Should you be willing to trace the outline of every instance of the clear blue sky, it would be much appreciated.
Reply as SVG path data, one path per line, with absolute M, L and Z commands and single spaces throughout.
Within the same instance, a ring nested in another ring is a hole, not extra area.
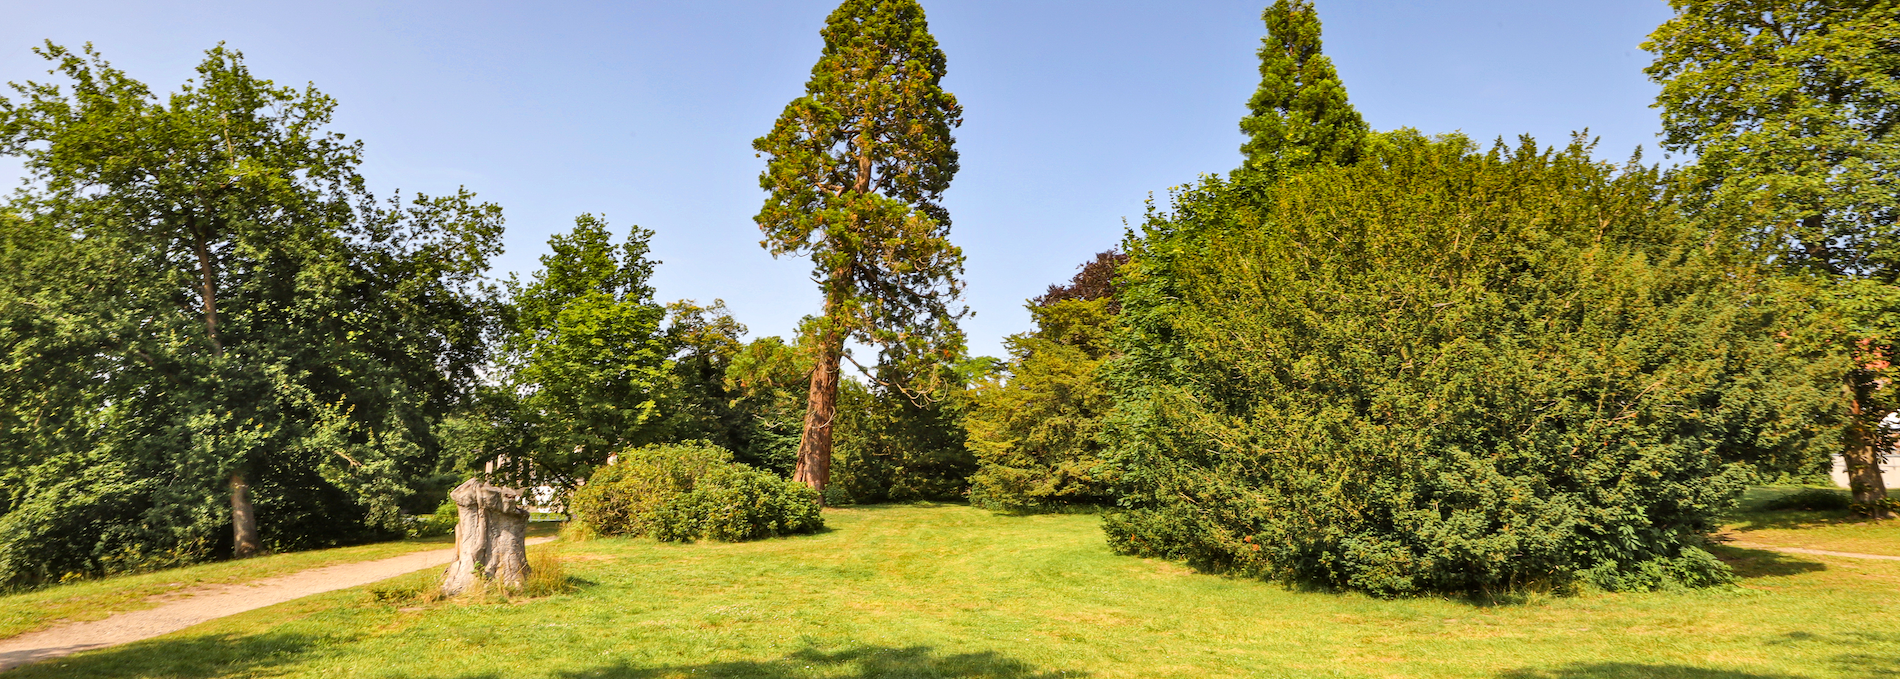
M 754 335 L 785 334 L 819 303 L 804 260 L 773 260 L 756 244 L 761 164 L 749 147 L 801 88 L 820 48 L 818 30 L 834 2 L 714 0 L 622 3 L 89 1 L 13 2 L 0 25 L 0 81 L 45 80 L 46 64 L 28 51 L 45 38 L 75 47 L 89 41 L 117 66 L 162 92 L 178 87 L 210 46 L 222 40 L 245 53 L 255 74 L 284 83 L 312 83 L 341 102 L 335 128 L 367 143 L 366 175 L 377 192 L 450 192 L 462 184 L 506 208 L 508 252 L 496 262 L 498 275 L 535 270 L 549 234 L 569 228 L 579 212 L 602 213 L 621 230 L 635 223 L 654 230 L 660 299 L 725 299 Z M 1001 338 L 1030 327 L 1022 303 L 1120 239 L 1125 223 L 1138 223 L 1147 197 L 1239 163 L 1237 122 L 1256 84 L 1261 0 L 1050 2 L 1027 0 L 924 0 L 932 29 L 949 57 L 947 87 L 966 107 L 966 122 L 958 133 L 963 168 L 945 199 L 967 264 L 967 301 L 978 314 L 965 323 L 974 353 L 1002 355 Z M 1377 130 L 1409 126 L 1429 134 L 1460 131 L 1482 140 L 1531 133 L 1548 146 L 1585 127 L 1603 139 L 1597 155 L 1620 162 L 1639 144 L 1654 152 L 1658 122 L 1639 44 L 1670 12 L 1663 0 L 1406 2 L 1318 0 L 1326 45 L 1358 109 Z M 17 176 L 17 166 L 0 166 L 0 177 Z

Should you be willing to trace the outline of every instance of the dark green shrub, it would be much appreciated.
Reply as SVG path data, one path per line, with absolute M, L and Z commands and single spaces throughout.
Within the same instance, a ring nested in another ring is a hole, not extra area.
M 1130 512 L 1104 522 L 1112 547 L 1123 552 L 1185 559 L 1199 567 L 1388 595 L 1483 592 L 1589 584 L 1613 590 L 1720 583 L 1729 572 L 1702 549 L 1720 511 L 1731 505 L 1750 473 L 1742 461 L 1804 455 L 1837 440 L 1811 416 L 1840 401 L 1828 378 L 1777 345 L 1780 282 L 1723 260 L 1725 241 L 1684 222 L 1657 170 L 1633 164 L 1621 170 L 1593 161 L 1583 145 L 1543 152 L 1532 144 L 1477 153 L 1467 140 L 1394 133 L 1377 137 L 1354 166 L 1209 180 L 1176 198 L 1174 214 L 1155 214 L 1126 248 L 1120 357 L 1105 368 L 1117 403 L 1106 434 Z
M 430 515 L 407 517 L 405 531 L 408 537 L 415 538 L 437 537 L 452 534 L 459 521 L 459 508 L 451 501 L 445 501 Z
M 649 536 L 668 541 L 707 539 L 738 541 L 817 531 L 823 527 L 816 493 L 807 487 L 732 461 L 732 453 L 701 441 L 630 449 L 619 454 L 617 463 L 600 468 L 572 498 L 575 520 L 583 532 L 605 536 Z
M 1866 502 L 1849 502 L 1845 507 L 1856 516 L 1880 519 L 1900 515 L 1900 498 L 1883 497 L 1872 499 Z
M 951 367 L 933 366 L 945 372 L 943 393 L 909 395 L 886 385 L 922 382 L 889 366 L 878 366 L 878 377 L 885 385 L 868 385 L 854 378 L 841 381 L 834 430 L 834 454 L 826 499 L 829 506 L 927 500 L 963 500 L 969 488 L 969 478 L 978 465 L 966 445 L 962 418 L 968 406 L 967 386 L 971 374 L 987 371 L 989 364 L 982 358 Z

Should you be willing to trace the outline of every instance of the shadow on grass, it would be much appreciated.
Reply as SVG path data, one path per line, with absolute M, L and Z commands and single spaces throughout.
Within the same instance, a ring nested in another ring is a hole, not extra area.
M 1867 520 L 1852 516 L 1845 510 L 1823 511 L 1767 511 L 1738 513 L 1725 517 L 1731 530 L 1743 534 L 1759 530 L 1798 530 L 1860 523 Z
M 1782 577 L 1827 570 L 1825 564 L 1786 553 L 1717 545 L 1710 551 L 1719 559 L 1730 566 L 1738 576 L 1744 579 L 1766 577 Z
M 1552 670 L 1515 670 L 1499 675 L 1499 679 L 1800 679 L 1799 675 L 1773 674 L 1762 674 L 1730 670 L 1710 669 L 1676 665 L 1663 665 L 1632 663 L 1589 663 L 1572 665 Z
M 1814 645 L 1848 652 L 1831 657 L 1827 661 L 1841 677 L 1883 678 L 1900 677 L 1900 656 L 1879 654 L 1871 651 L 1882 647 L 1890 649 L 1900 644 L 1900 633 L 1851 632 L 1841 633 L 1793 631 L 1782 634 L 1779 638 L 1768 641 L 1766 645 L 1785 648 Z
M 271 633 L 241 636 L 227 635 L 141 642 L 72 657 L 53 658 L 6 672 L 7 679 L 130 677 L 149 679 L 206 679 L 231 676 L 274 676 L 319 656 L 343 652 L 354 639 L 345 637 Z M 1042 671 L 1026 662 L 993 652 L 940 655 L 929 646 L 894 647 L 867 646 L 831 652 L 805 650 L 772 661 L 741 661 L 641 668 L 622 662 L 582 670 L 553 673 L 558 679 L 657 679 L 673 677 L 725 677 L 771 679 L 812 675 L 858 677 L 935 677 L 965 679 L 1049 679 L 1090 676 L 1085 671 Z M 459 675 L 455 679 L 502 679 L 521 675 L 526 668 L 508 667 L 512 659 L 497 655 L 493 672 Z
M 254 635 L 226 635 L 138 642 L 73 657 L 51 658 L 5 672 L 7 679 L 110 677 L 140 677 L 146 679 L 205 679 L 235 675 L 272 674 L 272 668 L 299 662 L 314 652 L 348 643 L 348 638 L 294 634 L 269 633 Z
M 1833 657 L 1830 661 L 1843 676 L 1852 677 L 1863 677 L 1869 679 L 1881 678 L 1886 679 L 1900 675 L 1900 657 L 1875 655 L 1862 653 L 1852 653 Z
M 870 678 L 891 677 L 934 677 L 964 679 L 1055 679 L 1059 677 L 1087 677 L 1089 673 L 1076 671 L 1042 671 L 1022 661 L 993 652 L 938 655 L 928 646 L 901 647 L 863 647 L 833 652 L 806 650 L 772 661 L 744 661 L 656 667 L 635 667 L 622 663 L 596 668 L 554 674 L 561 679 L 657 679 L 675 677 L 717 677 L 771 679 L 820 675 Z M 514 675 L 503 671 L 462 676 L 456 679 L 500 679 Z M 849 674 L 838 674 L 841 669 Z

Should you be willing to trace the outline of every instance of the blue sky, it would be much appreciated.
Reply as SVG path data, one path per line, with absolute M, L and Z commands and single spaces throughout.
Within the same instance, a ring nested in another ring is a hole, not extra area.
M 0 81 L 45 80 L 46 64 L 28 51 L 44 39 L 74 46 L 89 41 L 117 66 L 162 92 L 179 86 L 208 48 L 222 40 L 245 53 L 255 74 L 284 83 L 312 83 L 341 102 L 335 129 L 367 143 L 366 175 L 377 191 L 445 193 L 463 185 L 506 209 L 509 236 L 496 273 L 534 271 L 549 234 L 567 229 L 583 211 L 653 229 L 660 299 L 724 300 L 755 335 L 784 334 L 819 304 L 806 261 L 769 257 L 751 220 L 762 200 L 751 140 L 765 133 L 786 102 L 798 95 L 820 48 L 818 31 L 834 2 L 749 0 L 602 3 L 116 2 L 15 2 L 0 25 Z M 1117 241 L 1144 213 L 1144 199 L 1239 163 L 1237 122 L 1256 83 L 1261 0 L 1076 2 L 924 0 L 931 27 L 950 59 L 945 85 L 964 104 L 966 122 L 957 133 L 963 166 L 945 201 L 968 259 L 966 299 L 977 314 L 965 322 L 974 353 L 1001 355 L 1003 336 L 1030 328 L 1022 303 Z M 1598 155 L 1619 162 L 1641 144 L 1657 162 L 1655 88 L 1640 72 L 1650 59 L 1637 45 L 1671 12 L 1662 0 L 1401 2 L 1318 0 L 1326 44 L 1354 103 L 1375 129 L 1411 127 L 1430 134 L 1460 131 L 1481 140 L 1531 133 L 1548 146 L 1585 127 L 1602 139 Z

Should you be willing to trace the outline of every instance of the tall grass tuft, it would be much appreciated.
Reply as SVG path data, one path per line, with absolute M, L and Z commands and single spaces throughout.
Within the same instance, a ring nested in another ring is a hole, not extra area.
M 523 583 L 521 593 L 528 597 L 540 597 L 571 592 L 574 589 L 564 570 L 564 559 L 558 547 L 552 546 L 529 553 L 530 573 Z

